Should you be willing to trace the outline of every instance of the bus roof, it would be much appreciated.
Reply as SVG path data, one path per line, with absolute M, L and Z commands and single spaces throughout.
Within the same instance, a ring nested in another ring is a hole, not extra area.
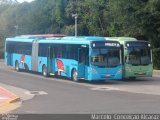
M 92 36 L 77 36 L 79 37 L 71 36 L 67 36 L 69 37 L 64 37 L 58 38 L 60 40 L 64 40 L 69 41 L 70 40 L 74 41 L 72 40 L 76 41 L 75 40 L 79 41 L 86 40 L 90 41 L 99 40 L 105 40 L 105 38 L 104 37 Z M 54 37 L 52 38 L 45 38 L 47 39 L 56 40 L 54 39 L 58 40 L 57 39 L 57 38 Z
M 98 40 L 103 41 L 106 39 L 104 37 L 90 36 L 84 36 L 76 37 L 72 36 L 66 37 L 54 37 L 44 38 L 41 36 L 32 36 L 26 37 L 28 36 L 24 36 L 20 37 L 22 36 L 16 36 L 18 37 L 11 38 L 7 38 L 6 41 L 22 42 L 32 42 L 34 40 L 38 40 L 40 44 L 41 43 L 61 43 L 68 44 L 66 43 L 71 44 L 89 44 L 90 42 L 91 41 L 95 41 L 97 40 L 100 41 Z
M 36 39 L 31 38 L 33 39 L 24 38 L 16 37 L 18 38 L 14 37 L 16 38 L 6 38 L 6 41 L 17 42 L 32 42 L 34 40 Z
M 38 36 L 51 37 L 64 37 L 66 35 L 62 34 L 33 34 L 29 35 L 24 35 L 27 36 Z
M 139 41 L 135 38 L 131 37 L 105 37 L 106 40 L 117 41 L 121 43 L 119 44 L 124 44 L 129 41 Z
M 39 41 L 39 43 L 57 43 L 72 44 L 88 44 L 92 41 L 96 41 L 96 40 L 100 41 L 99 40 L 103 41 L 106 39 L 102 37 L 88 36 L 83 36 L 85 37 L 79 36 L 81 37 L 69 37 L 55 38 L 52 39 L 48 38 L 49 39 Z
M 41 38 L 42 39 L 52 37 L 63 37 L 66 35 L 62 34 L 30 34 L 26 35 L 22 35 L 14 37 L 16 38 L 27 39 L 37 39 L 35 38 L 39 39 Z
M 120 42 L 125 41 L 137 41 L 137 39 L 132 37 L 105 37 L 106 40 L 115 40 Z

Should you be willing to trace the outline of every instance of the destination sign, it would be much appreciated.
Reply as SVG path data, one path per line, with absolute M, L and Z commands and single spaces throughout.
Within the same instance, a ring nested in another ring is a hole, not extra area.
M 140 47 L 144 46 L 147 47 L 151 47 L 150 43 L 149 43 L 145 41 L 134 41 L 130 42 L 126 42 L 125 46 L 128 47 L 138 46 Z
M 114 46 L 119 47 L 118 44 L 119 43 L 105 43 L 105 46 Z
M 120 47 L 120 44 L 117 42 L 109 41 L 105 42 L 107 41 L 103 42 L 96 42 L 96 41 L 92 43 L 92 47 Z

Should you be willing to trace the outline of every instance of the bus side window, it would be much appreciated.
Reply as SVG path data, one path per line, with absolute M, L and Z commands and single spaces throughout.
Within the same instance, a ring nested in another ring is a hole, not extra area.
M 80 49 L 80 54 L 79 55 L 80 59 L 79 57 L 79 63 L 81 64 L 85 64 L 85 53 L 83 49 Z
M 84 64 L 88 65 L 89 64 L 88 60 L 89 62 L 89 58 L 87 57 L 89 57 L 88 53 L 88 49 L 80 49 L 79 58 L 79 62 L 80 64 Z
M 121 50 L 122 62 L 123 66 L 126 61 L 126 56 L 124 57 L 123 58 L 124 54 L 124 47 L 125 46 L 121 45 Z
M 85 60 L 85 64 L 88 65 L 89 65 L 89 48 L 87 48 L 86 50 L 86 54 L 85 57 L 86 55 Z
M 51 48 L 50 54 L 51 58 L 55 58 L 55 53 L 54 48 Z
M 128 62 L 127 56 L 125 56 L 125 62 Z

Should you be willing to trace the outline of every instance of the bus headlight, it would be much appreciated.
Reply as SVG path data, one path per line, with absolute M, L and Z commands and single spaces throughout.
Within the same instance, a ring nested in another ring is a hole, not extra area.
M 131 71 L 131 68 L 127 66 L 126 68 L 125 66 L 125 69 Z
M 151 44 L 148 44 L 148 47 L 151 47 Z
M 122 68 L 120 68 L 119 67 L 118 72 L 122 72 Z

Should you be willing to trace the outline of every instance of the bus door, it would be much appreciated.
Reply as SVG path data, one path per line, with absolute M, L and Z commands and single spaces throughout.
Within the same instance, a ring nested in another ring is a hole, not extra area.
M 6 52 L 7 50 L 6 54 L 7 52 L 6 59 L 7 65 L 11 65 L 12 61 L 12 47 L 13 46 L 9 45 L 9 42 L 6 46 Z
M 32 43 L 32 65 L 31 63 L 32 67 L 32 71 L 38 71 L 38 53 L 39 45 L 38 40 L 34 40 Z
M 87 48 L 79 48 L 78 51 L 78 78 L 84 78 L 85 80 L 85 74 L 86 70 L 85 69 L 87 62 L 88 55 Z
M 53 70 L 54 66 L 54 54 L 53 56 L 54 52 L 54 48 L 50 46 L 49 45 L 47 52 L 47 71 L 50 72 L 55 71 Z
M 9 53 L 8 51 L 6 58 L 7 56 L 7 65 L 13 65 L 11 64 L 12 62 L 12 54 L 10 50 Z
M 7 53 L 7 65 L 12 65 L 12 54 L 11 53 Z
M 126 59 L 125 52 L 125 48 L 122 44 L 121 46 L 121 55 L 122 69 L 122 80 L 125 76 L 125 65 Z

